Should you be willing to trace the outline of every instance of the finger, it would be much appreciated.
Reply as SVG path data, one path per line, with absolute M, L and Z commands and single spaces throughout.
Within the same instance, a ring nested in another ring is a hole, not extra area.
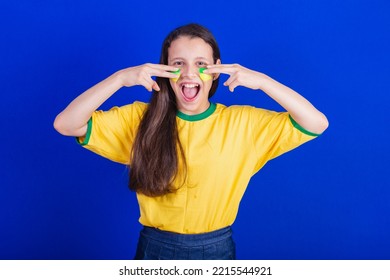
M 150 74 L 152 76 L 167 78 L 178 78 L 180 74 L 169 72 L 163 70 L 159 70 L 155 69 L 156 70 L 152 70 Z
M 234 92 L 234 89 L 241 84 L 237 81 L 239 80 L 235 80 L 229 84 L 229 90 L 232 92 Z
M 234 67 L 239 65 L 237 64 L 211 64 L 207 65 L 207 68 L 212 68 L 227 67 Z
M 229 79 L 224 82 L 225 87 L 226 86 L 229 86 L 235 79 L 236 81 L 236 75 L 233 75 L 229 77 Z
M 240 85 L 240 84 L 237 78 L 235 77 L 237 76 L 231 76 L 224 84 L 224 86 L 228 86 L 230 91 L 233 92 L 236 87 Z
M 152 63 L 146 65 L 153 69 L 165 71 L 169 71 L 173 72 L 178 70 L 180 68 L 175 67 L 175 66 L 160 64 L 150 64 Z
M 153 76 L 167 78 L 177 78 L 178 76 L 179 68 L 167 65 L 155 64 L 148 64 L 146 69 L 145 70 L 145 71 L 148 75 Z
M 157 82 L 154 81 L 152 88 L 156 91 L 160 91 L 160 87 L 158 86 Z
M 167 78 L 178 78 L 178 77 L 177 73 L 173 73 L 173 72 L 177 72 L 180 69 L 178 68 L 173 66 L 160 64 L 154 64 L 148 63 L 144 65 L 145 69 L 145 71 L 148 75 L 153 76 Z
M 231 75 L 235 73 L 237 71 L 231 68 L 211 68 L 213 69 L 208 69 L 203 71 L 204 74 L 224 74 Z
M 152 92 L 155 81 L 150 78 L 144 77 L 141 81 L 140 85 L 144 86 L 149 92 Z
M 219 65 L 208 65 L 206 70 L 204 70 L 204 73 L 207 74 L 221 73 L 231 75 L 238 71 L 237 67 L 233 66 L 235 65 L 217 64 Z

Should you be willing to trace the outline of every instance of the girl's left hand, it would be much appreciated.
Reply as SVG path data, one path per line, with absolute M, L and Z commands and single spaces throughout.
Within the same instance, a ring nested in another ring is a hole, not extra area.
M 216 64 L 214 65 L 208 65 L 206 70 L 202 73 L 209 74 L 219 74 L 221 73 L 230 75 L 229 79 L 223 84 L 228 87 L 232 93 L 237 86 L 243 86 L 252 89 L 260 89 L 263 81 L 266 76 L 259 72 L 251 70 L 242 66 L 238 64 Z

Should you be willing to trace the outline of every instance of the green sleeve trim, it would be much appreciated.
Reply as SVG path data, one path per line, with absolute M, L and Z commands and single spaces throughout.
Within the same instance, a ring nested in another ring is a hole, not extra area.
M 87 125 L 87 130 L 86 134 L 84 138 L 84 141 L 82 142 L 79 141 L 80 138 L 78 137 L 76 137 L 76 142 L 82 146 L 84 146 L 88 144 L 90 139 L 92 128 L 92 117 L 91 117 L 88 122 Z
M 291 116 L 290 114 L 289 116 L 290 120 L 294 127 L 303 133 L 308 135 L 311 136 L 319 136 L 322 134 L 317 134 L 309 131 L 304 128 L 297 123 Z

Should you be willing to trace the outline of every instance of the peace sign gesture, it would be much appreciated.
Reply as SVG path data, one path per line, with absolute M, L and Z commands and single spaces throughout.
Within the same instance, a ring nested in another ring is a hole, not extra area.
M 142 65 L 128 68 L 122 70 L 118 72 L 121 78 L 123 86 L 130 87 L 135 85 L 139 85 L 144 86 L 147 90 L 151 92 L 152 90 L 161 91 L 156 81 L 152 80 L 152 76 L 167 78 L 177 78 L 177 74 L 171 72 L 178 70 L 176 69 L 178 68 L 171 66 L 166 65 L 158 64 L 147 63 Z
M 227 85 L 232 93 L 237 86 L 243 86 L 252 89 L 261 89 L 262 81 L 265 77 L 265 75 L 259 72 L 251 70 L 242 66 L 238 64 L 216 64 L 214 65 L 208 65 L 206 70 L 202 73 L 209 74 L 218 74 L 223 73 L 231 76 L 229 78 L 224 84 L 226 87 Z

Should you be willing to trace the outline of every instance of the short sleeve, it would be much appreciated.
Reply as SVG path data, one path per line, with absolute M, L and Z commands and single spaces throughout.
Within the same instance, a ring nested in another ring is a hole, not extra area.
M 114 107 L 107 111 L 95 111 L 88 123 L 88 127 L 86 135 L 83 137 L 76 138 L 77 142 L 83 147 L 112 161 L 128 165 L 130 162 L 130 153 L 137 131 L 139 124 L 147 105 L 144 103 L 136 102 L 132 104 L 120 107 Z
M 319 134 L 312 133 L 306 130 L 302 127 L 290 116 L 288 112 L 277 112 L 256 108 L 252 108 L 251 114 L 252 132 L 254 147 L 258 158 L 255 170 L 256 173 L 266 162 L 283 154 L 301 145 L 302 144 L 315 138 Z

